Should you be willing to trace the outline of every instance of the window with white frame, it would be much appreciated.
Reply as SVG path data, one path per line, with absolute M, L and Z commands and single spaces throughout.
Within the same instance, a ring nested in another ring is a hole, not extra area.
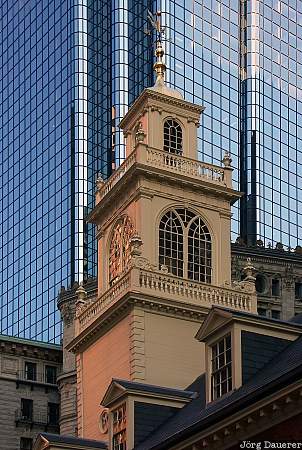
M 169 272 L 179 277 L 183 277 L 183 227 L 180 219 L 174 211 L 168 211 L 161 219 L 159 227 L 159 261 L 160 267 L 165 266 L 168 268 Z
M 113 450 L 126 450 L 126 404 L 124 403 L 114 410 L 112 412 L 113 423 L 112 424 L 112 429 L 113 433 L 112 438 L 112 446 Z
M 167 119 L 164 123 L 164 145 L 163 147 L 165 151 L 179 155 L 182 155 L 183 148 L 182 131 L 181 125 L 177 121 L 173 119 Z
M 228 334 L 211 347 L 212 356 L 211 361 L 211 395 L 213 401 L 221 397 L 228 392 L 232 390 L 232 359 L 231 338 L 231 334 Z
M 193 212 L 186 208 L 178 208 L 169 211 L 162 216 L 159 226 L 159 268 L 162 269 L 164 265 L 169 272 L 177 276 L 182 277 L 201 282 L 211 283 L 212 275 L 212 244 L 210 232 L 202 219 Z

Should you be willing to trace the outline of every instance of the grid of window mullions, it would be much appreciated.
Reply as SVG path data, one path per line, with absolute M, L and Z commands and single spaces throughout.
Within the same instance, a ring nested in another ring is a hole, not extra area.
M 206 227 L 199 218 L 190 225 L 188 243 L 188 278 L 198 281 L 210 283 L 211 281 L 211 270 L 212 265 L 211 258 L 211 240 L 210 235 Z
M 170 272 L 177 276 L 183 277 L 183 232 L 182 227 L 179 220 L 176 215 L 172 212 L 166 214 L 162 220 L 160 225 L 159 240 L 159 260 L 160 266 L 167 266 Z
M 175 212 L 171 211 L 165 214 L 161 220 L 159 228 L 159 267 L 167 266 L 169 272 L 177 276 L 183 277 L 184 276 L 195 281 L 210 283 L 212 274 L 211 243 L 211 237 L 206 226 L 199 217 L 192 220 L 195 215 L 191 211 L 184 209 L 180 209 Z
M 219 398 L 223 395 L 232 390 L 232 368 L 231 345 L 231 337 L 232 336 L 228 335 L 212 347 L 212 400 Z
M 181 127 L 176 121 L 172 120 L 167 120 L 164 124 L 164 150 L 173 153 L 178 154 L 182 154 L 182 131 Z

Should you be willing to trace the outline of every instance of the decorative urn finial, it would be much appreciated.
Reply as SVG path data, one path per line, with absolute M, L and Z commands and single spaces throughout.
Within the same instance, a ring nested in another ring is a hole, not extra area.
M 251 259 L 252 258 L 248 257 L 246 266 L 243 268 L 243 272 L 245 276 L 244 281 L 248 281 L 254 283 L 255 283 L 256 277 L 255 279 L 254 275 L 256 271 L 255 267 L 252 264 Z
M 223 163 L 225 167 L 231 167 L 232 160 L 231 156 L 229 152 L 225 151 L 224 156 L 222 160 L 222 164 Z
M 95 183 L 96 185 L 97 190 L 100 190 L 103 186 L 105 183 L 105 182 L 101 175 L 99 174 L 97 178 Z
M 78 298 L 77 303 L 76 301 L 76 306 L 79 306 L 85 304 L 87 299 L 87 293 L 83 286 L 82 282 L 81 282 L 78 288 L 75 292 Z
M 135 135 L 136 139 L 136 142 L 139 143 L 143 142 L 145 138 L 146 134 L 143 129 L 142 124 L 143 123 L 139 122 L 137 130 Z

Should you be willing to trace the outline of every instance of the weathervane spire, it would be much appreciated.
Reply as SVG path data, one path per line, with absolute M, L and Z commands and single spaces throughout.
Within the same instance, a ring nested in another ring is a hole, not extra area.
M 156 46 L 155 52 L 156 60 L 153 66 L 153 68 L 156 74 L 156 78 L 155 85 L 148 89 L 154 90 L 163 94 L 182 99 L 183 98 L 181 93 L 174 89 L 169 88 L 165 83 L 165 79 L 166 65 L 164 61 L 163 62 L 164 50 L 162 44 L 163 41 L 171 41 L 165 37 L 165 33 L 166 27 L 161 25 L 161 14 L 160 10 L 153 14 L 148 10 L 148 19 L 152 27 L 156 34 L 156 40 L 155 38 Z M 149 35 L 152 35 L 152 30 L 146 30 L 145 33 Z
M 163 60 L 164 51 L 162 45 L 162 40 L 164 36 L 165 31 L 165 27 L 161 26 L 161 13 L 162 12 L 158 11 L 153 15 L 148 9 L 148 18 L 150 23 L 152 27 L 156 33 L 156 49 L 155 51 L 156 61 L 153 66 L 153 68 L 157 76 L 155 86 L 164 86 L 164 79 L 166 68 L 166 66 Z

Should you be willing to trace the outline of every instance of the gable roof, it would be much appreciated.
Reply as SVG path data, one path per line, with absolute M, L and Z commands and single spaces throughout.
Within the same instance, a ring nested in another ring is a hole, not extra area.
M 70 445 L 72 449 L 81 449 L 85 448 L 94 449 L 108 449 L 107 443 L 103 441 L 99 441 L 71 436 L 54 434 L 48 433 L 40 433 L 38 436 L 33 449 L 37 449 L 42 448 L 38 444 L 40 443 L 52 445 L 53 444 L 57 445 L 59 449 L 60 447 L 64 450 L 66 445 Z
M 289 321 L 289 322 L 297 324 L 302 325 L 302 313 L 301 313 L 297 314 L 298 315 L 292 317 Z
M 222 398 L 210 403 L 205 408 L 201 401 L 202 395 L 192 401 L 178 412 L 143 442 L 134 449 L 137 450 L 156 450 L 170 448 L 172 444 L 191 436 L 201 430 L 205 430 L 212 425 L 260 400 L 266 395 L 273 393 L 297 380 L 301 380 L 302 374 L 302 336 L 295 341 L 290 343 L 281 353 L 276 356 L 260 371 L 248 382 L 238 389 L 231 392 Z
M 145 394 L 154 396 L 158 397 L 173 398 L 188 400 L 194 397 L 195 392 L 187 390 L 165 387 L 137 382 L 113 378 L 101 402 L 101 405 L 106 406 L 120 397 L 125 393 L 128 392 L 139 394 Z
M 270 318 L 256 314 L 247 312 L 239 311 L 217 306 L 212 306 L 212 307 L 197 333 L 196 338 L 200 341 L 204 340 L 218 329 L 234 320 L 257 324 L 263 327 L 278 328 L 282 327 L 282 329 L 295 334 L 296 336 L 302 333 L 302 320 L 297 319 L 295 320 L 286 321 L 278 319 Z

